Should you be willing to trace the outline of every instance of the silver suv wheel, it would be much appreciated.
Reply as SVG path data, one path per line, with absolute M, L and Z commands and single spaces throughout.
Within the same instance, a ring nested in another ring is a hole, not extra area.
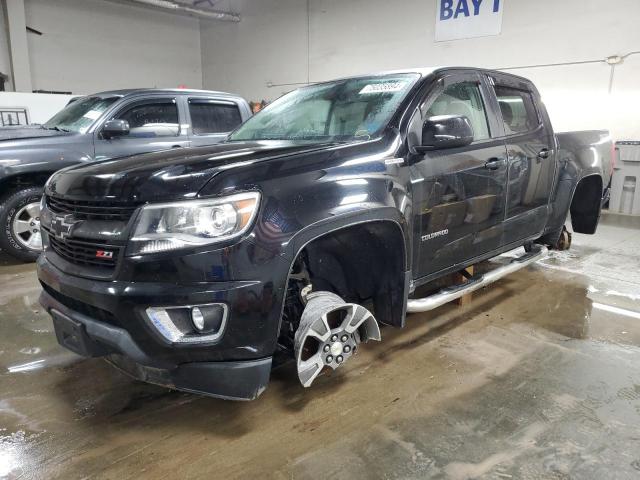
M 42 249 L 42 241 L 40 229 L 40 207 L 39 203 L 35 202 L 23 206 L 17 213 L 14 218 L 12 226 L 14 237 L 24 248 L 38 251 Z

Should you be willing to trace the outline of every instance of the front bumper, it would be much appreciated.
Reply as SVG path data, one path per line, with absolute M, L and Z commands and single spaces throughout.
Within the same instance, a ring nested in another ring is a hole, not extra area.
M 268 384 L 272 361 L 271 357 L 245 361 L 207 362 L 196 362 L 177 364 L 151 357 L 143 351 L 126 330 L 100 321 L 72 310 L 43 290 L 39 302 L 52 317 L 57 339 L 61 345 L 83 356 L 90 357 L 106 357 L 108 361 L 126 373 L 140 380 L 176 389 L 220 398 L 238 400 L 251 400 L 257 398 L 264 390 Z
M 112 326 L 124 329 L 144 353 L 155 360 L 173 364 L 197 362 L 254 360 L 272 356 L 277 346 L 277 334 L 279 326 L 280 305 L 276 300 L 277 294 L 268 282 L 252 281 L 185 282 L 178 278 L 174 282 L 160 281 L 151 282 L 126 280 L 90 280 L 62 271 L 45 256 L 40 256 L 37 263 L 38 277 L 45 291 L 55 300 L 74 311 Z M 149 307 L 163 307 L 210 304 L 223 302 L 228 308 L 227 320 L 221 336 L 213 341 L 206 343 L 177 344 L 168 340 L 152 325 L 145 311 Z

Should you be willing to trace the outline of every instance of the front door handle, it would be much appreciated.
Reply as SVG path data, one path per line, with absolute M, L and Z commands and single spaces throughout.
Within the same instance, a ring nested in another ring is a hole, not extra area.
M 176 149 L 177 148 L 183 148 L 183 146 L 178 144 L 174 145 L 170 148 Z
M 491 158 L 484 165 L 486 169 L 496 171 L 494 170 L 498 170 L 504 163 L 504 160 L 500 158 Z
M 538 157 L 542 159 L 546 159 L 550 157 L 553 152 L 553 150 L 552 149 L 544 148 L 538 153 Z

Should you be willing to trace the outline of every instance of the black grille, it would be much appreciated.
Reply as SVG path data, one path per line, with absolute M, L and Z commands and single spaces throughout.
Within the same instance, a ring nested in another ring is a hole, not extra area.
M 68 261 L 75 264 L 82 265 L 95 266 L 107 268 L 114 268 L 123 245 L 110 243 L 98 243 L 94 241 L 86 239 L 72 239 L 66 238 L 61 240 L 55 237 L 52 233 L 48 232 L 49 244 L 56 254 Z
M 50 210 L 57 214 L 73 214 L 74 219 L 85 220 L 128 221 L 131 217 L 135 210 L 140 205 L 131 203 L 104 201 L 81 201 L 64 199 L 48 196 L 47 199 L 47 205 Z

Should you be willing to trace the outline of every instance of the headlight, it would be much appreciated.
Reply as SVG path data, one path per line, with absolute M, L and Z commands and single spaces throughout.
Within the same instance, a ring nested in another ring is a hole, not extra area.
M 225 241 L 242 235 L 249 229 L 257 213 L 260 195 L 258 192 L 248 192 L 219 198 L 160 204 L 153 204 L 143 207 L 138 217 L 134 232 L 127 251 L 128 255 L 155 253 L 189 247 L 196 247 Z

